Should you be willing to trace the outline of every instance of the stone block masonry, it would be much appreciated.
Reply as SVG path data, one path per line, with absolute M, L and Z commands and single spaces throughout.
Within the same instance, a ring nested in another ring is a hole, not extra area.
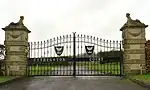
M 26 74 L 27 58 L 28 52 L 27 48 L 28 50 L 28 33 L 30 33 L 30 32 L 26 27 L 25 25 L 24 27 L 23 21 L 24 17 L 22 16 L 20 16 L 20 20 L 16 23 L 13 22 L 9 24 L 9 25 L 4 28 L 2 28 L 5 32 L 5 42 L 4 42 L 6 49 L 6 53 L 5 53 L 6 55 L 5 60 L 6 68 L 6 72 L 5 72 L 7 76 L 25 76 Z
M 145 51 L 145 45 L 146 41 L 145 36 L 145 28 L 149 26 L 148 25 L 144 25 L 146 24 L 140 22 L 140 20 L 132 20 L 129 13 L 126 14 L 127 20 L 127 21 L 120 30 L 121 31 L 122 31 L 123 47 L 124 48 L 123 61 L 124 74 L 128 75 L 130 74 L 134 75 L 132 74 L 142 74 L 146 72 L 146 68 Z

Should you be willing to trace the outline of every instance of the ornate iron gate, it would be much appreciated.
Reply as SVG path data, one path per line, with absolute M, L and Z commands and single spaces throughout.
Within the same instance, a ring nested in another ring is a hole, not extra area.
M 74 33 L 73 34 L 67 35 L 65 35 L 55 38 L 46 41 L 36 42 L 30 42 L 29 45 L 29 50 L 30 50 L 27 68 L 27 72 L 28 76 L 78 76 L 96 76 L 94 75 L 100 76 L 104 75 L 111 76 L 118 76 L 122 75 L 122 59 L 121 42 L 119 41 L 113 41 L 105 40 L 90 36 L 86 35 L 82 35 Z

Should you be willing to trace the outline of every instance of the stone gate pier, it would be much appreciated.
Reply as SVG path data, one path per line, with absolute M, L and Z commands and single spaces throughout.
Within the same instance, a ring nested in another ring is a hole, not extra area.
M 123 45 L 124 51 L 123 56 L 123 60 L 124 74 L 140 74 L 145 73 L 146 70 L 145 67 L 146 62 L 145 57 L 145 45 L 146 41 L 145 34 L 145 28 L 149 26 L 147 25 L 146 25 L 139 20 L 135 19 L 137 20 L 132 20 L 129 13 L 126 14 L 127 20 L 127 21 L 120 30 L 121 32 L 122 30 Z
M 28 33 L 32 32 L 30 31 L 29 31 L 23 23 L 24 17 L 22 16 L 20 16 L 20 20 L 16 23 L 12 22 L 10 24 L 4 28 L 2 28 L 5 32 L 5 42 L 4 42 L 6 49 L 6 55 L 5 59 L 6 67 L 6 75 L 9 76 L 22 76 L 26 75 L 26 67 L 27 63 L 28 47 Z

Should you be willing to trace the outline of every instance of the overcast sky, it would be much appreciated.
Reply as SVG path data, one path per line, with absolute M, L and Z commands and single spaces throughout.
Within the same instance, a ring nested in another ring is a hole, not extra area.
M 85 34 L 94 36 L 105 39 L 114 40 L 121 40 L 121 31 L 119 31 L 122 26 L 126 21 L 126 19 L 125 15 L 128 11 L 131 15 L 131 19 L 138 19 L 142 22 L 148 25 L 150 25 L 150 0 L 0 0 L 0 28 L 2 28 L 9 24 L 11 22 L 18 22 L 19 19 L 22 14 L 25 17 L 24 22 L 25 26 L 32 32 L 29 35 L 29 40 L 32 41 L 46 40 L 51 38 L 54 37 L 62 35 L 71 34 L 72 32 L 76 32 L 80 34 Z M 0 29 L 0 43 L 2 43 L 3 45 L 4 39 L 4 31 Z M 150 31 L 150 27 L 146 28 L 146 39 L 150 39 L 150 33 L 149 36 Z

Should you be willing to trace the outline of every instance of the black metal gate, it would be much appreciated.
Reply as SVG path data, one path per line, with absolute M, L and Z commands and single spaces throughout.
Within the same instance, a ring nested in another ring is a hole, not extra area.
M 55 38 L 46 41 L 30 42 L 29 45 L 29 52 L 30 50 L 29 57 L 27 67 L 27 72 L 28 76 L 78 76 L 104 76 L 121 76 L 122 74 L 122 58 L 121 41 L 114 41 L 101 39 L 94 37 L 86 35 L 77 34 L 74 32 L 75 33 L 69 35 L 65 35 Z

